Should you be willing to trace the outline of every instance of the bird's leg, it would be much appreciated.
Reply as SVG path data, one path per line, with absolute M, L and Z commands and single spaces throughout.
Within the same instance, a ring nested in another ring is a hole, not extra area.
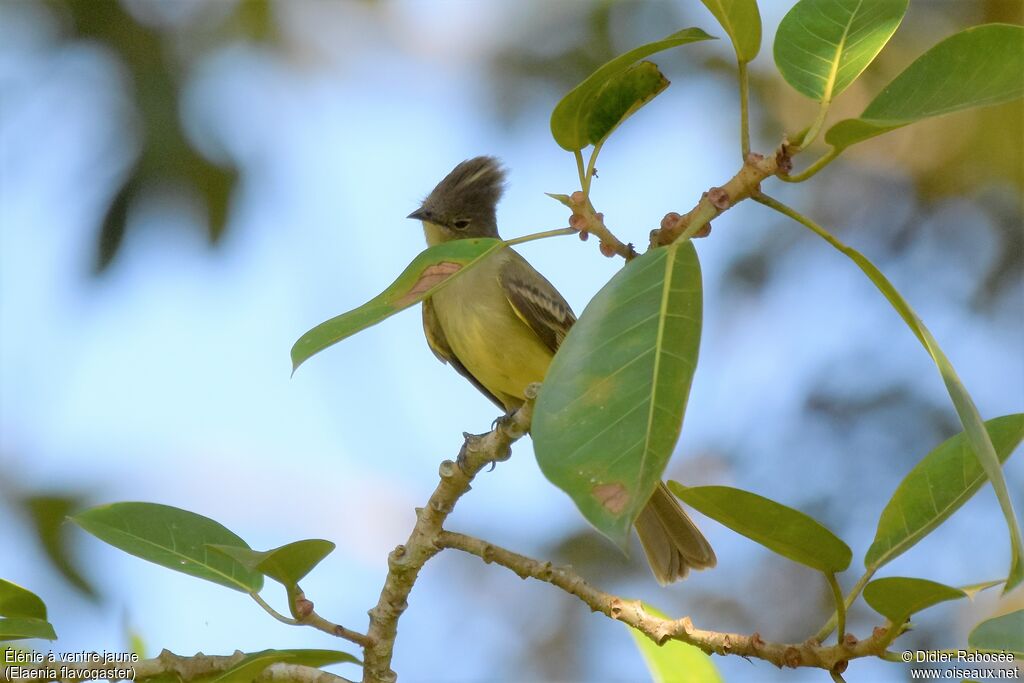
M 491 432 L 505 429 L 513 424 L 515 409 L 496 419 L 492 422 L 490 432 L 479 435 L 463 432 L 464 442 L 456 461 L 461 470 L 468 475 L 474 474 L 473 469 L 469 462 L 469 454 L 478 450 L 480 442 Z M 511 456 L 511 447 L 507 446 L 502 452 L 489 459 L 491 466 L 488 471 L 493 471 L 497 462 L 508 460 Z

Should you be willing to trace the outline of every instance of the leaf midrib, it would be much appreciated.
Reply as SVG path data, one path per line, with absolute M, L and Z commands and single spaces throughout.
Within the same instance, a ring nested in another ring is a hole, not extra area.
M 657 401 L 659 372 L 666 320 L 667 304 L 671 291 L 672 276 L 675 264 L 675 260 L 678 250 L 678 243 L 665 248 L 671 252 L 666 257 L 666 266 L 661 301 L 659 308 L 659 323 L 654 347 L 655 351 L 655 356 L 652 373 L 652 385 L 651 396 L 640 464 L 638 471 L 642 474 L 645 468 L 647 458 L 650 451 L 650 444 L 655 408 Z
M 836 46 L 836 49 L 823 95 L 822 102 L 830 102 L 838 74 L 839 68 L 848 34 L 858 12 L 859 12 L 864 0 L 859 0 L 844 27 L 843 33 L 839 41 Z
M 249 586 L 240 582 L 234 575 L 228 575 L 217 569 L 211 565 L 204 563 L 175 549 L 160 544 L 143 537 L 138 536 L 129 530 L 110 525 L 106 525 L 108 529 L 122 534 L 127 537 L 168 553 L 174 556 L 186 560 L 193 565 L 207 569 L 213 574 L 222 577 L 233 584 L 248 591 Z M 176 543 L 173 533 L 171 533 L 172 542 Z M 203 552 L 208 558 L 208 553 Z

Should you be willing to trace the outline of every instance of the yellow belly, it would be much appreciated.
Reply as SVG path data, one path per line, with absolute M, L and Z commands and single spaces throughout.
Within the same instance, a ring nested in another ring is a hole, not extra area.
M 460 277 L 432 297 L 434 308 L 449 345 L 455 355 L 471 374 L 510 409 L 523 403 L 525 386 L 543 380 L 553 354 L 526 323 L 519 318 L 505 296 L 497 277 L 503 255 L 499 254 Z

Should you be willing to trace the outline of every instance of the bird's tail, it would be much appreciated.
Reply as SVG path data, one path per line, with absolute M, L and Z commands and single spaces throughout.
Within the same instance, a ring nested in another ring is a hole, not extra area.
M 666 585 L 685 577 L 691 568 L 699 570 L 714 567 L 717 561 L 715 554 L 709 543 L 662 481 L 655 490 L 649 501 L 636 520 L 635 526 L 649 564 L 660 585 Z

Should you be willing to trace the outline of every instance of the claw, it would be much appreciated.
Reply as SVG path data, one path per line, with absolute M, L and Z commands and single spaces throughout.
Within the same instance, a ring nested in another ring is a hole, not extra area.
M 511 422 L 513 417 L 514 411 L 505 414 L 495 419 L 491 424 L 491 432 L 498 428 L 507 426 Z

